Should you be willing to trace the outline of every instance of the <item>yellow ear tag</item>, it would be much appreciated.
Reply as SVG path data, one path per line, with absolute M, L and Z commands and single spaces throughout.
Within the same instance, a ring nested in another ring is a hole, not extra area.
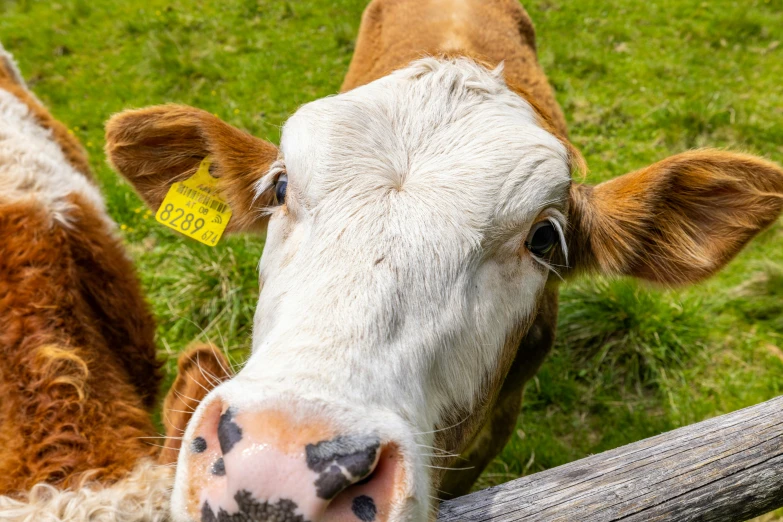
M 220 197 L 217 187 L 217 179 L 210 175 L 209 170 L 211 160 L 208 156 L 201 163 L 196 173 L 191 177 L 181 182 L 174 183 L 169 190 L 155 216 L 158 222 L 206 245 L 213 246 L 217 244 L 228 224 L 232 215 L 232 211 L 226 201 Z

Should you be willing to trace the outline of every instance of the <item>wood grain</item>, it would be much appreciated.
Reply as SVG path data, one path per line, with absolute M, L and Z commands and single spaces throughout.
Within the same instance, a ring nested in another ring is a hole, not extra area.
M 438 518 L 438 522 L 477 521 L 564 521 L 587 520 L 592 522 L 629 521 L 743 521 L 783 506 L 783 396 L 767 402 L 666 433 L 443 503 Z

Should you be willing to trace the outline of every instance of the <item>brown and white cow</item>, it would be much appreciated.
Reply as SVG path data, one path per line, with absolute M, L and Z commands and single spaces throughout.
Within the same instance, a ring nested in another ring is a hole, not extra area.
M 230 521 L 423 520 L 434 517 L 437 497 L 462 494 L 508 439 L 517 416 L 525 381 L 534 374 L 553 343 L 559 279 L 578 272 L 628 275 L 670 286 L 700 281 L 723 267 L 752 237 L 776 219 L 783 204 L 783 171 L 776 165 L 748 155 L 708 150 L 687 152 L 594 187 L 571 181 L 582 160 L 566 138 L 565 121 L 537 60 L 532 22 L 516 0 L 374 0 L 364 14 L 354 57 L 341 93 L 303 106 L 285 123 L 279 148 L 236 129 L 204 111 L 172 104 L 116 114 L 107 125 L 107 153 L 114 168 L 132 182 L 149 207 L 157 209 L 171 184 L 192 175 L 204 157 L 212 157 L 213 173 L 234 211 L 233 231 L 268 229 L 259 275 L 261 289 L 254 325 L 252 353 L 242 371 L 207 395 L 189 422 L 177 468 L 171 511 L 175 520 Z
M 121 244 L 78 141 L 56 121 L 26 87 L 10 55 L 0 45 L 0 521 L 154 521 L 168 519 L 168 500 L 173 473 L 156 461 L 171 462 L 178 440 L 170 439 L 163 454 L 154 443 L 155 433 L 150 414 L 157 396 L 160 375 L 154 342 L 155 324 L 142 297 L 134 269 Z M 182 355 L 179 376 L 167 404 L 169 410 L 188 409 L 205 394 L 198 388 L 224 377 L 222 355 L 204 347 L 197 347 Z

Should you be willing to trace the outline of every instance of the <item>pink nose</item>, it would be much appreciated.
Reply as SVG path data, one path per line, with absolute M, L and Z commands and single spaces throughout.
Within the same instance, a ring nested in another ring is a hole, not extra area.
M 191 516 L 204 522 L 242 521 L 255 522 L 276 521 L 289 522 L 349 520 L 367 522 L 385 520 L 403 477 L 400 456 L 393 444 L 383 444 L 377 435 L 338 433 L 327 423 L 312 419 L 297 419 L 282 411 L 243 412 L 224 407 L 217 402 L 209 406 L 188 448 L 186 493 Z

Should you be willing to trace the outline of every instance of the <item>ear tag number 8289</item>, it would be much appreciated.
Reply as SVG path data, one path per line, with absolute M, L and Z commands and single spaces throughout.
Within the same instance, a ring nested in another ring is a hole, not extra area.
M 232 215 L 232 211 L 226 201 L 220 196 L 217 186 L 217 180 L 210 175 L 209 168 L 211 161 L 209 157 L 202 161 L 196 173 L 191 177 L 181 182 L 174 183 L 169 190 L 158 210 L 155 217 L 158 222 L 206 245 L 213 246 L 217 244 L 228 224 Z

